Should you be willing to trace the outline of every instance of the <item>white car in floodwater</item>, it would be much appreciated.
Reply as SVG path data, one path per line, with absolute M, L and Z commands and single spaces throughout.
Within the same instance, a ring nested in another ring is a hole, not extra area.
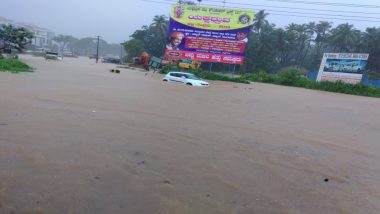
M 163 79 L 163 81 L 170 81 L 182 83 L 193 86 L 204 87 L 209 86 L 209 83 L 197 77 L 193 74 L 184 72 L 168 72 Z

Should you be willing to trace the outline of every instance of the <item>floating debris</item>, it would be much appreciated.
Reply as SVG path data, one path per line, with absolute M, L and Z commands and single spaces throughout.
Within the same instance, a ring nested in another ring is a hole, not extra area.
M 171 181 L 167 180 L 165 180 L 161 183 L 167 184 L 171 184 Z

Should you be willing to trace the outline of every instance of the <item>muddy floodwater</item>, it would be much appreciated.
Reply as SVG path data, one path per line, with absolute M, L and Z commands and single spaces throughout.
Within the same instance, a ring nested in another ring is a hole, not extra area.
M 179 84 L 163 82 L 160 74 L 148 75 L 136 70 L 122 69 L 120 74 L 111 73 L 112 64 L 97 64 L 87 58 L 65 58 L 60 62 L 46 61 L 41 58 L 24 55 L 21 59 L 35 68 L 35 72 L 15 74 L 0 72 L 0 214 L 44 214 L 57 213 L 80 214 L 117 214 L 121 213 L 142 214 L 212 214 L 216 213 L 241 214 L 294 214 L 332 214 L 339 213 L 360 214 L 379 214 L 380 209 L 380 99 L 332 93 L 258 83 L 244 84 L 211 81 L 210 88 L 197 88 Z

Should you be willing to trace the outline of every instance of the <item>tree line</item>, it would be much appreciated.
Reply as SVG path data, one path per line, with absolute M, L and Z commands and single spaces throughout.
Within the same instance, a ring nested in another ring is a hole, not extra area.
M 272 23 L 267 20 L 268 13 L 263 10 L 256 13 L 252 30 L 249 36 L 246 52 L 245 63 L 238 68 L 241 73 L 249 73 L 263 70 L 270 72 L 275 72 L 287 67 L 296 67 L 309 70 L 312 69 L 317 70 L 322 59 L 323 53 L 330 52 L 361 53 L 369 53 L 370 55 L 367 67 L 368 73 L 380 79 L 380 28 L 370 27 L 363 31 L 356 29 L 352 24 L 346 23 L 333 27 L 333 23 L 325 21 L 313 22 L 302 24 L 291 23 L 285 27 L 277 27 Z M 164 15 L 156 15 L 150 25 L 144 25 L 141 29 L 137 30 L 131 35 L 131 39 L 124 44 L 125 49 L 128 53 L 127 60 L 138 55 L 143 51 L 147 51 L 154 56 L 162 56 L 164 52 L 167 40 L 168 22 L 168 17 Z M 213 70 L 230 70 L 231 66 L 219 63 L 213 63 Z M 209 63 L 203 63 L 204 68 L 208 68 Z
M 52 49 L 58 51 L 66 50 L 71 51 L 74 55 L 85 56 L 91 55 L 96 53 L 96 38 L 91 37 L 87 37 L 79 39 L 74 37 L 70 35 L 59 35 L 52 39 L 56 42 L 53 45 Z M 109 54 L 119 56 L 121 47 L 120 44 L 110 44 L 105 41 L 106 40 L 100 39 L 99 42 L 99 56 Z
M 0 25 L 0 53 L 8 51 L 9 52 L 13 49 L 20 51 L 26 49 L 31 42 L 34 37 L 33 33 L 25 28 L 21 27 L 16 27 L 12 25 Z M 87 37 L 79 39 L 74 37 L 70 35 L 59 35 L 53 38 L 54 43 L 52 44 L 51 49 L 54 51 L 64 51 L 62 50 L 71 51 L 74 55 L 87 56 L 96 53 L 96 42 L 97 42 L 95 38 Z M 119 44 L 108 44 L 105 40 L 101 39 L 99 41 L 99 55 L 105 55 L 107 54 L 119 56 L 120 55 L 121 45 Z
M 358 30 L 351 24 L 347 23 L 332 27 L 332 22 L 321 21 L 317 23 L 311 22 L 304 24 L 298 24 L 292 23 L 283 28 L 279 28 L 267 21 L 266 18 L 269 14 L 264 11 L 259 11 L 255 17 L 252 31 L 249 38 L 246 62 L 242 68 L 246 70 L 253 68 L 253 70 L 275 70 L 289 66 L 295 66 L 300 68 L 313 69 L 318 69 L 324 52 L 347 53 L 370 53 L 367 69 L 373 72 L 380 73 L 380 28 L 370 27 L 363 31 Z
M 22 27 L 20 28 L 15 27 L 11 25 L 6 25 L 2 24 L 4 25 L 0 25 L 0 54 L 8 50 L 9 51 L 12 49 L 17 49 L 15 50 L 22 51 L 30 42 L 30 41 L 33 37 L 33 33 L 32 33 L 25 28 Z

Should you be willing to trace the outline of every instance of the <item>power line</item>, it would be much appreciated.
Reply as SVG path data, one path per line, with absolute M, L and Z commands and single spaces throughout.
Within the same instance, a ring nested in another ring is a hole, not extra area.
M 314 15 L 330 16 L 339 17 L 346 17 L 348 16 L 336 14 L 329 14 L 315 13 L 301 12 L 297 11 L 297 13 L 301 14 Z M 360 16 L 356 16 L 350 15 L 349 18 L 353 17 L 357 18 L 372 19 L 380 19 L 380 17 L 374 17 Z M 269 9 L 268 11 L 278 12 L 283 13 L 292 13 L 292 11 L 287 11 L 275 10 Z M 240 4 L 242 5 L 251 5 L 249 4 Z M 215 2 L 217 1 L 213 1 L 211 0 L 211 2 Z M 240 3 L 233 3 L 235 4 L 239 4 Z M 380 13 L 375 13 L 378 14 Z M 348 10 L 347 12 L 349 12 Z
M 226 3 L 234 5 L 241 5 L 259 7 L 267 7 L 285 9 L 294 9 L 299 10 L 316 11 L 329 12 L 346 13 L 353 13 L 353 11 L 334 10 L 320 9 L 303 8 L 295 7 L 278 6 L 270 5 L 252 4 L 248 3 L 244 3 L 228 2 L 224 1 L 223 3 L 225 4 Z M 379 15 L 379 13 L 371 12 L 362 12 L 358 11 L 358 12 L 355 11 L 356 14 L 366 14 Z M 218 2 L 220 1 L 212 0 L 207 0 L 210 2 Z
M 270 15 L 287 16 L 299 17 L 316 18 L 325 19 L 329 19 L 329 17 L 313 16 L 306 16 L 300 15 L 288 14 L 274 13 L 270 13 Z M 369 22 L 380 22 L 380 19 L 379 21 L 375 20 L 356 19 L 351 19 L 335 18 L 330 18 L 333 19 L 337 20 L 352 21 Z
M 316 5 L 336 6 L 347 7 L 363 8 L 367 8 L 371 9 L 380 8 L 380 5 L 376 5 L 356 4 L 347 3 L 327 2 L 312 1 L 294 0 L 264 0 L 262 1 L 278 2 L 282 2 L 294 4 L 295 3 L 305 4 Z M 241 3 L 231 2 L 223 0 L 223 3 L 240 5 L 244 5 L 259 6 L 257 5 L 246 3 Z M 212 2 L 221 3 L 221 1 L 219 0 L 209 0 L 207 1 Z M 374 14 L 379 14 L 377 13 L 371 13 Z M 178 2 L 173 2 L 176 3 Z M 301 9 L 303 8 L 298 8 Z
M 375 15 L 379 15 L 379 13 L 365 12 L 348 11 L 336 10 L 317 9 L 303 8 L 292 7 L 280 6 L 263 5 L 244 3 L 228 2 L 224 0 L 221 2 L 223 3 L 223 7 L 225 7 L 225 4 L 240 5 L 250 6 L 259 7 L 267 7 L 285 9 L 299 10 L 314 11 L 328 12 L 343 13 L 353 13 L 358 14 Z M 380 19 L 380 17 L 371 17 L 353 16 L 349 16 L 352 17 L 365 18 L 369 18 Z M 210 2 L 220 3 L 220 1 L 214 0 L 207 0 Z M 165 1 L 173 3 L 177 3 L 170 0 L 162 0 Z M 213 5 L 207 4 L 210 6 L 219 6 L 220 8 L 220 5 Z M 248 8 L 234 7 L 237 8 L 242 9 L 246 9 Z M 331 15 L 329 14 L 319 14 L 322 15 Z M 270 9 L 271 11 L 275 11 L 275 10 Z M 278 12 L 284 12 L 282 11 L 277 11 Z M 288 12 L 292 12 L 290 11 L 285 11 Z M 203 5 L 208 5 L 206 4 L 205 4 Z M 333 16 L 338 16 L 336 15 L 335 15 Z
M 353 16 L 347 17 L 349 16 L 339 15 L 329 14 L 309 13 L 296 12 L 296 13 L 313 15 L 317 15 L 318 16 L 308 16 L 294 15 L 293 12 L 285 11 L 268 10 L 270 13 L 270 15 L 286 16 L 303 17 L 312 18 L 331 19 L 340 20 L 351 21 L 370 22 L 380 22 L 380 20 L 370 20 L 366 19 L 367 18 L 376 19 L 380 19 L 380 18 L 374 17 L 369 17 Z M 155 3 L 170 5 L 170 4 L 174 3 L 176 3 L 169 0 L 162 0 L 168 2 L 162 2 L 151 0 L 139 0 L 141 1 Z M 211 6 L 220 7 L 220 5 L 206 4 L 202 4 L 205 6 Z M 239 9 L 251 9 L 253 8 L 234 7 L 232 8 Z M 365 19 L 350 19 L 350 17 L 363 18 L 365 18 Z M 278 13 L 273 13 L 269 11 L 280 12 Z M 318 15 L 321 15 L 326 17 L 322 17 Z M 341 18 L 335 18 L 337 17 L 343 17 Z M 285 14 L 280 14 L 282 13 L 287 13 Z M 330 17 L 332 16 L 337 16 L 335 17 Z
M 371 8 L 380 8 L 380 5 L 370 5 L 356 4 L 346 3 L 342 3 L 330 2 L 332 3 L 326 2 L 311 1 L 293 0 L 263 0 L 266 1 L 279 2 L 296 3 L 306 4 L 317 5 L 324 5 L 335 6 L 350 7 L 354 7 Z
M 317 13 L 301 12 L 295 12 L 299 14 L 316 15 L 328 16 L 339 17 L 348 17 L 344 15 L 332 14 L 327 14 Z M 374 17 L 358 16 L 349 16 L 352 17 L 356 18 L 373 19 L 379 19 L 380 21 L 380 17 Z M 269 11 L 285 13 L 291 13 L 291 14 L 293 13 L 288 11 L 274 10 L 267 10 Z

